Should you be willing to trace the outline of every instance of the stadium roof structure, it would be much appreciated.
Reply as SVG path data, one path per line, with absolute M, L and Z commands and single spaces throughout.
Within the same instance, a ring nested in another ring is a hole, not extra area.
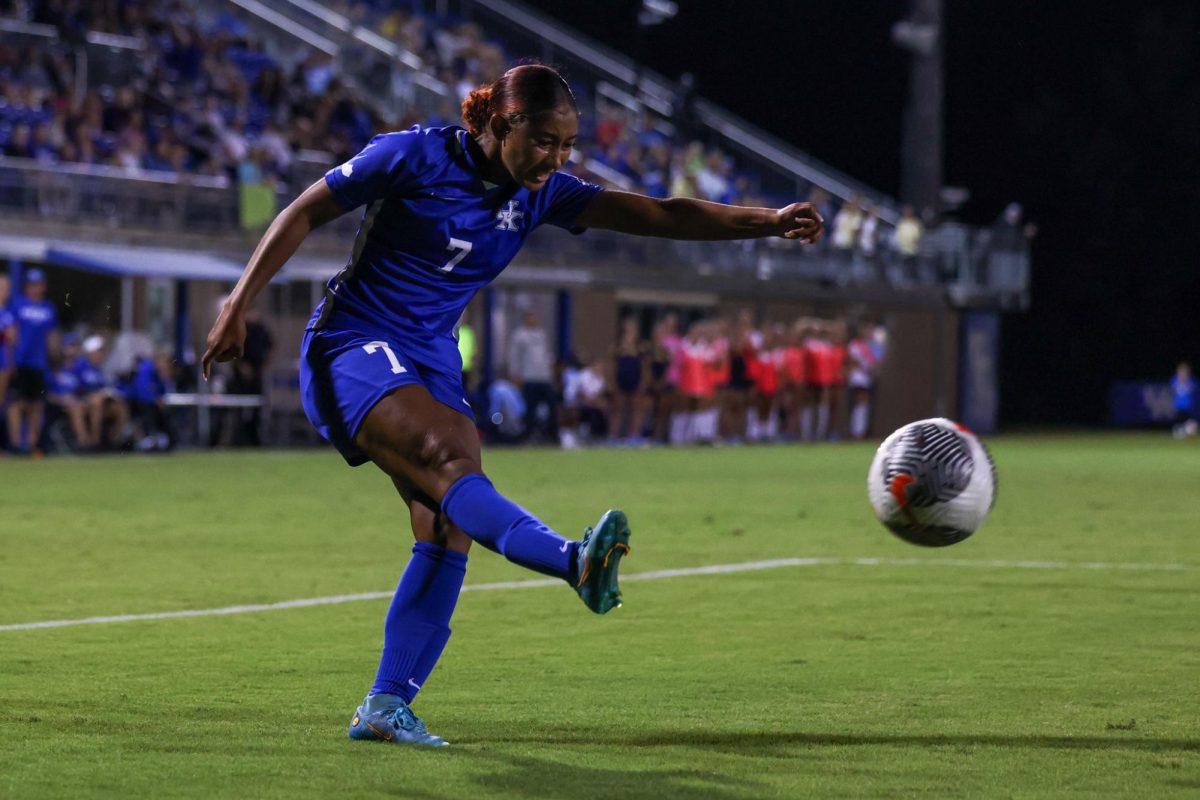
M 140 277 L 196 280 L 237 281 L 245 265 L 228 258 L 208 253 L 177 249 L 58 240 L 9 234 L 2 234 L 0 238 L 0 256 L 26 261 L 37 262 L 122 277 Z
M 53 244 L 47 248 L 45 258 L 47 263 L 123 277 L 145 277 L 192 280 L 236 281 L 242 273 L 243 265 L 228 259 L 205 253 L 171 249 L 89 244 Z
M 0 233 L 0 257 L 59 266 L 118 277 L 216 281 L 231 282 L 238 280 L 245 266 L 244 262 L 225 254 L 178 248 L 157 247 L 133 244 L 97 243 Z M 271 282 L 326 281 L 344 265 L 341 260 L 297 254 Z

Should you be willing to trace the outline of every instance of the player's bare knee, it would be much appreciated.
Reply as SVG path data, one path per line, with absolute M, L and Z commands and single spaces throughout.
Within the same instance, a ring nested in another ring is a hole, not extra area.
M 422 488 L 435 500 L 439 502 L 446 492 L 457 480 L 466 475 L 481 472 L 480 463 L 468 448 L 454 438 L 441 436 L 430 431 L 423 439 L 417 459 L 425 473 L 425 484 Z

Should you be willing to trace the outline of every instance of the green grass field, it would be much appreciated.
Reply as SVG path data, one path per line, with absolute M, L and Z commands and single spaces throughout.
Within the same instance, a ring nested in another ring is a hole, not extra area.
M 795 557 L 847 558 L 846 562 L 625 583 L 625 608 L 596 618 L 563 586 L 464 593 L 446 654 L 415 707 L 454 747 L 435 752 L 348 741 L 345 726 L 374 674 L 386 599 L 244 614 L 0 632 L 0 798 L 151 797 L 653 798 L 657 800 L 830 797 L 1197 797 L 1200 779 L 1200 447 L 1161 436 L 995 439 L 1001 498 L 979 534 L 947 550 L 923 550 L 896 540 L 872 519 L 863 481 L 873 449 L 854 445 L 671 451 L 491 451 L 485 465 L 500 489 L 573 536 L 611 504 L 627 509 L 635 535 L 624 573 Z M 406 560 L 410 540 L 406 515 L 385 477 L 371 468 L 346 469 L 332 451 L 0 462 L 0 625 L 253 604 L 391 589 Z M 480 548 L 471 555 L 468 584 L 536 578 Z M 1180 565 L 1166 569 L 1082 567 L 1086 563 Z M 919 559 L 930 563 L 854 564 L 854 558 Z M 1063 561 L 1037 568 L 982 562 Z

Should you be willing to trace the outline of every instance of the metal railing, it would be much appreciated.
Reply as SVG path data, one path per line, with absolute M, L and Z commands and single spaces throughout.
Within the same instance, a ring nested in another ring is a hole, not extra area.
M 1025 245 L 1001 245 L 987 230 L 950 222 L 926 232 L 918 255 L 902 259 L 883 243 L 874 257 L 855 251 L 837 251 L 826 242 L 812 248 L 779 239 L 730 242 L 680 242 L 595 231 L 581 237 L 548 227 L 530 238 L 517 263 L 537 267 L 597 268 L 612 284 L 688 286 L 690 281 L 724 277 L 762 282 L 806 281 L 827 286 L 890 287 L 894 288 L 943 287 L 956 305 L 980 303 L 1022 308 L 1028 303 L 1029 259 Z M 25 220 L 72 225 L 101 226 L 129 233 L 204 234 L 213 246 L 224 242 L 230 250 L 244 251 L 246 238 L 257 233 L 240 227 L 238 187 L 221 178 L 154 172 L 130 173 L 116 168 L 75 165 L 48 166 L 29 159 L 0 158 L 0 226 L 19 231 Z M 313 232 L 312 239 L 327 252 L 349 246 L 362 216 L 352 212 Z M 296 190 L 277 196 L 280 209 L 294 198 Z

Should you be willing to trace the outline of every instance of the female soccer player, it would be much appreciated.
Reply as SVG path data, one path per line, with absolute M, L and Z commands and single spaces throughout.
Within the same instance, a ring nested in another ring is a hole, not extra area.
M 648 236 L 710 240 L 776 236 L 809 242 L 821 235 L 822 221 L 809 204 L 798 203 L 779 210 L 735 207 L 688 199 L 659 199 L 606 190 L 560 172 L 576 142 L 579 112 L 569 86 L 553 68 L 525 64 L 510 70 L 492 85 L 471 92 L 461 106 L 466 127 L 419 128 L 376 136 L 360 154 L 331 170 L 278 215 L 257 246 L 244 273 L 211 329 L 202 362 L 206 377 L 212 363 L 240 357 L 245 337 L 247 308 L 312 230 L 359 206 L 367 206 L 346 267 L 333 278 L 303 337 L 301 365 L 302 404 L 309 419 L 353 467 L 371 461 L 389 476 L 408 507 L 416 544 L 386 617 L 383 652 L 375 683 L 350 722 L 350 737 L 440 746 L 445 740 L 430 733 L 408 707 L 435 665 L 450 635 L 449 622 L 461 587 L 472 540 L 522 566 L 566 580 L 592 611 L 601 614 L 620 604 L 616 567 L 628 547 L 629 530 L 623 512 L 611 509 L 578 543 L 564 538 L 496 491 L 481 469 L 479 439 L 461 384 L 461 361 L 451 330 L 472 296 L 505 268 L 533 229 L 546 222 L 578 233 L 592 227 Z

